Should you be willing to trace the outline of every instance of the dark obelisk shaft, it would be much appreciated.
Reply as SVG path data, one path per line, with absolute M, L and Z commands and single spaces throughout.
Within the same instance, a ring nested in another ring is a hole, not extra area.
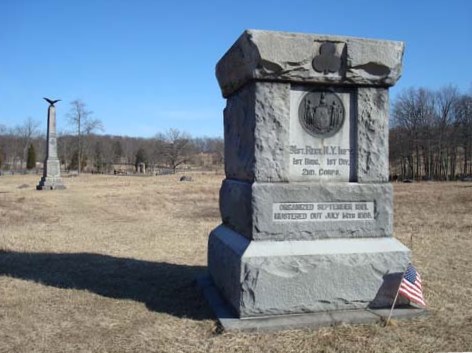
M 43 190 L 64 189 L 65 187 L 62 182 L 60 175 L 60 162 L 57 155 L 56 121 L 56 112 L 54 104 L 50 102 L 50 105 L 48 109 L 48 123 L 46 147 L 46 155 L 44 163 L 44 168 L 43 175 L 37 187 L 38 190 Z

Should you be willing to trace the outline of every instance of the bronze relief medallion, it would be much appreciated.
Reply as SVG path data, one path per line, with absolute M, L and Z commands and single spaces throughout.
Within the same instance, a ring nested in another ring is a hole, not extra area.
M 298 111 L 299 121 L 306 132 L 313 136 L 323 138 L 329 137 L 335 135 L 341 128 L 344 122 L 345 116 L 345 110 L 342 102 L 338 95 L 330 91 L 313 91 L 305 94 L 300 103 Z

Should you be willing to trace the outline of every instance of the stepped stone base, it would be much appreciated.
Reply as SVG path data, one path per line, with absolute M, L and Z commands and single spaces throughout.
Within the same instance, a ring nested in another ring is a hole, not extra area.
M 391 303 L 394 299 L 378 297 L 386 281 L 403 272 L 409 263 L 410 250 L 392 237 L 374 238 L 326 239 L 303 241 L 251 241 L 222 224 L 210 234 L 208 256 L 208 269 L 213 282 L 239 318 L 361 309 L 366 309 L 374 303 Z M 386 291 L 387 295 L 392 295 L 391 291 Z
M 66 188 L 62 182 L 62 179 L 60 178 L 42 177 L 39 183 L 36 187 L 37 190 L 55 190 L 66 189 Z
M 363 309 L 327 312 L 271 316 L 243 318 L 238 318 L 222 297 L 209 276 L 202 276 L 197 279 L 197 284 L 218 320 L 224 330 L 233 330 L 254 332 L 255 331 L 271 331 L 287 329 L 312 328 L 316 328 L 346 324 L 364 324 L 385 323 L 390 311 L 389 309 Z M 428 314 L 427 310 L 405 305 L 395 308 L 392 315 L 392 319 L 397 320 L 414 318 L 420 316 L 424 316 Z

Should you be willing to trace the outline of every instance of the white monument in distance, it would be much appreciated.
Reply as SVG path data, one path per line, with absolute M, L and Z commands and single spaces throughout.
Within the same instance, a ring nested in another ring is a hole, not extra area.
M 46 190 L 65 189 L 65 188 L 60 175 L 60 162 L 58 158 L 57 151 L 56 122 L 56 110 L 54 104 L 61 100 L 52 100 L 47 98 L 43 98 L 49 103 L 48 112 L 48 118 L 46 146 L 46 155 L 43 170 L 43 176 L 36 188 L 38 190 Z

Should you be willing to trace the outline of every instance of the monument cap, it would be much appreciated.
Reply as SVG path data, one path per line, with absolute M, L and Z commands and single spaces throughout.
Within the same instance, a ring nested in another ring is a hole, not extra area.
M 388 87 L 394 85 L 401 76 L 402 70 L 402 59 L 404 51 L 404 43 L 399 41 L 377 40 L 351 37 L 255 30 L 246 30 L 225 54 L 217 64 L 216 69 L 216 74 L 223 96 L 227 97 L 250 81 L 254 80 L 325 84 L 336 85 L 357 85 Z

